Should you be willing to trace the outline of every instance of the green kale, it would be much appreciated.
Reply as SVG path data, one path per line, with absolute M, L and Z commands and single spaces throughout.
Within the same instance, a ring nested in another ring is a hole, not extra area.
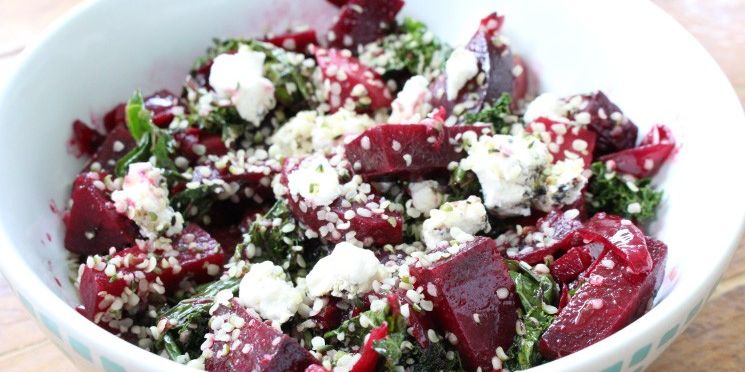
M 450 173 L 449 184 L 450 192 L 448 195 L 448 201 L 459 200 L 464 200 L 472 195 L 481 196 L 481 186 L 477 177 L 476 174 L 469 170 L 464 169 L 457 165 Z
M 398 332 L 387 335 L 384 339 L 374 341 L 373 344 L 374 350 L 386 360 L 386 367 L 392 370 L 395 366 L 399 364 L 404 351 L 402 349 L 402 344 L 405 340 L 406 336 L 404 332 Z
M 510 370 L 519 370 L 526 369 L 541 363 L 542 359 L 537 347 L 541 336 L 554 320 L 559 288 L 552 278 L 550 274 L 538 274 L 526 264 L 509 261 L 510 275 L 514 281 L 521 306 L 520 320 L 524 326 L 524 332 L 515 336 L 514 342 L 508 353 L 510 358 L 506 363 Z
M 170 199 L 170 203 L 175 210 L 180 212 L 185 218 L 194 219 L 198 219 L 208 212 L 216 200 L 216 195 L 213 190 L 214 187 L 204 184 L 202 184 L 195 188 L 187 188 L 173 195 Z
M 430 343 L 427 348 L 421 348 L 418 344 L 414 344 L 414 349 L 409 353 L 402 356 L 409 361 L 413 361 L 413 364 L 409 365 L 407 370 L 413 372 L 448 371 L 464 371 L 460 358 L 457 352 L 448 353 L 444 346 L 444 342 Z M 447 358 L 449 354 L 452 358 Z
M 365 337 L 371 329 L 382 325 L 387 319 L 388 307 L 384 310 L 369 310 L 362 313 L 343 322 L 340 326 L 333 330 L 326 332 L 323 336 L 330 344 L 339 342 L 338 338 L 340 334 L 344 334 L 343 343 L 347 345 L 362 345 Z
M 480 123 L 491 124 L 491 125 L 495 134 L 509 134 L 512 126 L 517 120 L 517 118 L 511 111 L 512 96 L 508 93 L 503 93 L 491 106 L 483 108 L 480 112 L 476 113 L 469 112 L 464 115 L 464 119 L 465 123 L 470 124 Z
M 413 75 L 423 75 L 431 79 L 442 66 L 450 53 L 450 48 L 436 39 L 423 23 L 406 17 L 399 28 L 399 32 L 387 36 L 363 47 L 360 57 L 361 62 L 374 68 L 385 77 L 390 77 L 387 75 L 403 72 Z
M 127 126 L 132 136 L 137 143 L 137 146 L 117 161 L 115 169 L 115 174 L 120 177 L 125 175 L 130 164 L 140 162 L 148 161 L 152 156 L 155 160 L 155 166 L 164 170 L 167 177 L 178 177 L 178 172 L 174 163 L 170 158 L 173 152 L 173 140 L 168 132 L 159 128 L 152 123 L 152 113 L 145 108 L 143 97 L 139 91 L 136 91 L 128 102 L 125 110 L 127 119 Z
M 588 211 L 592 214 L 599 212 L 605 212 L 617 215 L 643 223 L 654 218 L 658 206 L 662 198 L 662 191 L 656 191 L 651 184 L 651 180 L 647 178 L 637 180 L 625 177 L 613 171 L 609 171 L 602 162 L 594 162 L 591 167 L 593 174 L 588 186 L 588 191 L 586 195 Z M 638 203 L 641 208 L 638 213 L 629 213 L 629 204 Z
M 207 331 L 207 324 L 210 318 L 209 309 L 214 305 L 214 299 L 218 292 L 225 290 L 231 291 L 235 295 L 238 291 L 241 278 L 228 278 L 199 286 L 191 297 L 182 300 L 172 307 L 164 309 L 158 314 L 158 319 L 168 319 L 166 330 L 156 342 L 156 349 L 165 350 L 172 360 L 185 353 L 190 353 L 191 358 L 200 354 L 199 346 L 202 342 Z

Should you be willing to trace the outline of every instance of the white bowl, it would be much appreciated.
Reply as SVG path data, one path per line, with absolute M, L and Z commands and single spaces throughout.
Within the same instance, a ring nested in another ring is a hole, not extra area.
M 573 1 L 485 1 L 409 0 L 403 12 L 426 22 L 437 35 L 454 44 L 465 44 L 483 14 L 495 10 L 506 15 L 506 34 L 540 76 L 541 89 L 564 94 L 602 89 L 641 127 L 641 134 L 652 124 L 662 122 L 672 127 L 683 146 L 656 181 L 666 192 L 658 222 L 652 225 L 653 234 L 670 245 L 667 281 L 655 308 L 632 324 L 608 338 L 580 352 L 539 367 L 534 370 L 635 370 L 648 366 L 685 327 L 714 289 L 738 242 L 745 215 L 742 175 L 732 162 L 745 158 L 745 118 L 737 98 L 721 70 L 692 37 L 654 5 L 641 0 L 619 2 Z M 165 87 L 177 91 L 191 65 L 216 36 L 259 35 L 267 31 L 283 31 L 288 25 L 306 23 L 322 31 L 329 24 L 336 9 L 322 0 L 222 1 L 185 0 L 127 1 L 106 0 L 84 3 L 50 29 L 35 46 L 25 52 L 19 67 L 0 95 L 0 226 L 0 266 L 17 294 L 58 346 L 82 369 L 115 371 L 174 370 L 184 368 L 114 337 L 76 313 L 77 292 L 69 281 L 60 215 L 50 210 L 64 207 L 73 178 L 82 162 L 67 154 L 66 143 L 74 118 L 98 118 L 115 103 L 125 100 L 137 87 L 146 92 Z

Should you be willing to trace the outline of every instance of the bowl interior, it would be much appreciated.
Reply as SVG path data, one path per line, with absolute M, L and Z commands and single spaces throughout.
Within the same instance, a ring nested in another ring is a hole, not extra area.
M 447 0 L 409 0 L 403 13 L 425 21 L 435 34 L 454 45 L 465 44 L 482 16 L 493 10 L 506 15 L 505 31 L 517 52 L 522 54 L 539 79 L 540 90 L 566 94 L 602 89 L 639 125 L 642 135 L 654 123 L 665 123 L 673 129 L 682 147 L 655 181 L 666 192 L 658 220 L 650 226 L 651 233 L 671 246 L 665 288 L 660 294 L 661 306 L 644 318 L 663 319 L 665 313 L 707 291 L 719 277 L 739 235 L 745 204 L 737 186 L 743 183 L 741 172 L 716 172 L 722 160 L 742 158 L 743 116 L 738 102 L 722 73 L 691 37 L 653 6 L 638 0 L 611 5 L 579 0 L 559 3 L 548 0 L 512 1 L 461 1 L 456 7 Z M 13 258 L 2 264 L 13 286 L 43 307 L 52 302 L 41 299 L 47 295 L 73 306 L 78 303 L 76 291 L 69 278 L 68 259 L 62 245 L 64 234 L 60 216 L 65 207 L 71 182 L 83 163 L 67 153 L 70 123 L 77 118 L 98 123 L 103 113 L 138 89 L 148 92 L 163 88 L 178 91 L 185 74 L 213 37 L 254 36 L 304 23 L 322 31 L 330 25 L 335 9 L 323 0 L 257 2 L 170 0 L 155 2 L 139 0 L 130 2 L 102 1 L 89 3 L 59 25 L 25 59 L 0 98 L 0 168 L 5 172 L 0 182 L 0 238 L 4 233 L 3 252 Z M 627 337 L 653 320 L 620 332 Z M 70 309 L 59 309 L 60 318 L 76 316 Z M 607 342 L 596 350 L 610 351 L 614 347 Z M 36 277 L 20 277 L 30 270 Z

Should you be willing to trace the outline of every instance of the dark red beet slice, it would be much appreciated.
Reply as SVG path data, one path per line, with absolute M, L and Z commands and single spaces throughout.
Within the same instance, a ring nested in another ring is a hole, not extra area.
M 597 133 L 597 140 L 594 153 L 595 157 L 599 157 L 603 155 L 634 147 L 637 139 L 638 129 L 636 125 L 624 115 L 618 107 L 608 99 L 608 98 L 602 91 L 597 91 L 592 94 L 583 96 L 583 105 L 578 112 L 590 114 L 589 129 Z M 573 118 L 577 118 L 577 113 L 575 113 Z
M 217 316 L 226 319 L 236 317 L 242 319 L 244 324 L 239 329 L 238 338 L 221 341 L 216 338 L 214 334 L 207 334 L 208 340 L 212 340 L 211 350 L 213 355 L 205 360 L 205 370 L 213 372 L 246 371 L 275 371 L 302 372 L 318 361 L 294 339 L 286 335 L 246 310 L 237 300 L 233 299 L 228 306 L 222 305 L 214 312 L 213 321 Z M 227 354 L 223 350 L 228 350 Z
M 72 136 L 69 143 L 76 151 L 76 156 L 86 155 L 91 156 L 93 155 L 104 140 L 104 136 L 103 136 L 95 130 L 79 120 L 75 120 L 72 125 Z
M 505 17 L 492 13 L 481 20 L 479 28 L 465 47 L 474 54 L 478 61 L 480 73 L 484 75 L 484 79 L 479 79 L 478 75 L 466 84 L 454 100 L 448 99 L 446 91 L 447 74 L 442 74 L 433 82 L 430 89 L 433 95 L 432 107 L 444 107 L 447 113 L 458 115 L 467 111 L 480 111 L 485 102 L 490 103 L 499 98 L 503 92 L 513 94 L 515 86 L 513 71 L 513 57 L 507 45 L 500 42 L 497 36 Z
M 341 7 L 349 2 L 349 0 L 326 0 L 330 3 L 338 7 Z
M 570 249 L 562 256 L 555 261 L 550 267 L 551 273 L 555 280 L 561 283 L 566 284 L 570 283 L 576 279 L 579 275 L 592 264 L 593 258 L 587 246 L 579 246 Z
M 466 243 L 457 254 L 437 262 L 428 267 L 410 267 L 411 272 L 417 279 L 417 285 L 433 284 L 437 290 L 437 296 L 427 296 L 435 304 L 432 314 L 441 328 L 454 334 L 459 339 L 456 346 L 467 369 L 474 370 L 478 368 L 491 369 L 491 361 L 497 347 L 508 349 L 512 343 L 516 326 L 518 305 L 513 282 L 509 275 L 508 269 L 499 253 L 493 240 L 485 237 L 476 237 L 473 241 Z
M 183 111 L 183 107 L 180 103 L 179 97 L 167 90 L 160 90 L 149 96 L 144 99 L 145 108 L 151 111 L 153 123 L 157 126 L 162 128 L 168 126 L 171 122 L 176 114 Z
M 308 366 L 305 370 L 305 372 L 328 372 L 325 368 L 320 365 L 316 364 L 315 364 Z
M 588 129 L 578 126 L 567 126 L 566 124 L 554 121 L 550 119 L 542 117 L 527 125 L 526 131 L 538 135 L 548 148 L 553 157 L 554 163 L 567 158 L 567 152 L 571 152 L 571 156 L 576 155 L 583 159 L 585 164 L 585 168 L 589 168 L 593 160 L 593 153 L 596 141 L 596 134 Z
M 414 309 L 412 301 L 406 297 L 406 290 L 398 289 L 395 293 L 394 299 L 389 298 L 389 303 L 394 304 L 400 309 L 401 306 L 408 305 L 409 312 L 406 318 L 407 326 L 407 330 L 412 337 L 418 342 L 421 347 L 426 349 L 430 343 L 427 334 L 427 330 L 435 328 L 434 327 L 433 321 L 429 315 L 429 313 L 424 311 L 425 310 L 418 311 Z
M 312 317 L 319 329 L 324 332 L 332 330 L 338 327 L 344 319 L 345 311 L 335 305 L 340 301 L 337 299 L 329 296 L 327 305 L 323 307 L 319 313 Z
M 100 169 L 112 174 L 118 160 L 137 146 L 126 125 L 121 125 L 116 127 L 108 134 L 91 159 L 85 169 L 90 170 L 92 165 L 97 162 L 100 166 Z
M 85 265 L 80 280 L 80 293 L 85 316 L 98 322 L 101 318 L 100 313 L 110 313 L 105 315 L 116 316 L 116 309 L 111 309 L 101 302 L 110 302 L 115 298 L 123 300 L 126 311 L 133 314 L 146 307 L 148 301 L 155 296 L 164 300 L 163 296 L 176 289 L 183 279 L 188 278 L 198 284 L 213 280 L 219 273 L 224 260 L 224 255 L 219 243 L 210 237 L 205 231 L 193 223 L 186 226 L 181 234 L 174 239 L 173 248 L 177 253 L 173 258 L 179 265 L 173 265 L 163 249 L 155 248 L 151 253 L 137 246 L 119 251 L 112 256 L 102 257 L 103 267 Z M 138 302 L 132 303 L 132 308 L 127 308 L 128 296 L 124 288 L 131 288 L 138 297 Z M 116 268 L 114 275 L 108 275 L 104 268 L 110 264 Z M 156 289 L 151 283 L 157 283 L 163 291 Z M 113 296 L 113 299 L 106 300 L 107 295 Z M 113 320 L 103 316 L 103 321 Z M 216 271 L 213 266 L 218 266 Z
M 638 178 L 643 178 L 650 177 L 656 174 L 675 148 L 675 141 L 669 128 L 663 125 L 656 125 L 645 137 L 640 146 L 610 154 L 604 156 L 599 159 L 607 164 L 610 162 L 611 167 L 621 173 L 628 174 Z
M 377 208 L 371 208 L 370 202 L 379 206 L 383 199 L 377 195 L 371 194 L 372 198 L 364 202 L 350 202 L 342 197 L 338 198 L 327 207 L 323 206 L 315 207 L 304 201 L 301 196 L 287 195 L 288 205 L 294 217 L 316 233 L 322 238 L 334 244 L 347 240 L 346 236 L 347 232 L 355 232 L 354 238 L 368 245 L 381 246 L 387 244 L 400 244 L 403 240 L 403 218 L 400 212 Z M 280 181 L 286 188 L 288 184 L 288 175 L 298 168 L 302 159 L 289 158 L 284 164 Z M 354 216 L 350 220 L 344 216 L 350 211 L 354 212 Z M 348 227 L 341 229 L 334 227 L 348 222 Z M 358 212 L 363 209 L 370 215 L 363 215 Z M 333 230 L 329 229 L 329 225 L 334 226 Z M 327 217 L 332 214 L 336 216 Z
M 577 231 L 583 240 L 602 243 L 606 250 L 613 250 L 620 258 L 624 260 L 630 270 L 635 273 L 640 273 L 647 272 L 652 269 L 653 263 L 647 246 L 645 237 L 641 230 L 630 221 L 614 215 L 608 215 L 605 213 L 598 213 L 586 223 L 585 227 Z
M 353 164 L 354 172 L 366 179 L 373 180 L 394 179 L 415 180 L 432 176 L 445 172 L 450 162 L 459 160 L 466 155 L 460 148 L 458 139 L 465 131 L 474 131 L 480 134 L 485 131 L 490 132 L 489 128 L 485 126 L 468 126 L 438 127 L 427 124 L 383 124 L 368 129 L 353 140 L 345 145 L 345 153 L 349 161 Z
M 267 42 L 287 50 L 295 52 L 304 53 L 308 52 L 308 47 L 313 44 L 317 45 L 318 43 L 317 36 L 315 30 L 307 30 L 304 31 L 289 33 L 271 37 L 266 39 Z
M 182 132 L 176 133 L 172 136 L 178 145 L 178 154 L 184 157 L 193 163 L 197 161 L 201 156 L 208 155 L 216 155 L 220 156 L 225 155 L 228 151 L 224 143 L 220 134 L 213 134 L 204 132 L 198 128 L 189 128 Z
M 117 105 L 104 115 L 103 119 L 104 127 L 106 130 L 106 132 L 111 132 L 117 127 L 126 125 L 126 103 L 119 103 Z
M 379 354 L 375 351 L 373 343 L 384 338 L 388 335 L 388 324 L 385 322 L 378 327 L 372 329 L 368 335 L 367 339 L 361 349 L 360 354 L 360 358 L 351 369 L 350 372 L 372 372 L 376 371 L 377 363 L 378 365 Z
M 378 73 L 363 64 L 348 51 L 333 49 L 316 48 L 313 52 L 322 74 L 325 98 L 330 107 L 331 113 L 342 107 L 346 107 L 360 111 L 374 111 L 381 108 L 389 108 L 392 101 L 392 94 Z
M 132 244 L 138 236 L 138 229 L 134 222 L 130 220 L 124 215 L 117 213 L 110 197 L 110 193 L 106 190 L 102 181 L 103 174 L 91 173 L 80 174 L 74 182 L 71 195 L 72 206 L 66 219 L 66 229 L 64 243 L 67 250 L 82 255 L 107 254 L 110 248 L 121 248 Z
M 384 36 L 395 24 L 395 18 L 404 4 L 404 0 L 336 0 L 332 2 L 337 6 L 343 2 L 338 17 L 327 36 L 328 43 L 331 47 L 344 48 L 355 50 L 357 45 L 363 45 L 375 41 Z
M 505 251 L 508 258 L 526 262 L 531 265 L 533 265 L 544 262 L 545 257 L 553 255 L 562 250 L 566 250 L 579 244 L 574 243 L 579 243 L 572 233 L 582 227 L 582 223 L 576 218 L 567 218 L 564 211 L 551 211 L 546 216 L 539 219 L 534 227 L 523 227 L 521 235 L 517 236 L 516 241 L 502 242 L 499 245 L 500 251 Z M 519 248 L 515 255 L 510 255 L 509 248 Z M 554 244 L 540 245 L 534 240 L 537 240 L 544 243 L 548 240 Z M 541 239 L 535 239 L 537 233 L 541 235 Z
M 559 358 L 573 353 L 604 339 L 627 325 L 646 311 L 662 281 L 667 253 L 667 246 L 649 237 L 647 241 L 654 266 L 651 271 L 639 274 L 631 273 L 624 259 L 617 255 L 616 251 L 607 250 L 599 259 L 598 263 L 591 268 L 586 281 L 578 289 L 542 336 L 540 342 L 540 352 L 547 359 Z

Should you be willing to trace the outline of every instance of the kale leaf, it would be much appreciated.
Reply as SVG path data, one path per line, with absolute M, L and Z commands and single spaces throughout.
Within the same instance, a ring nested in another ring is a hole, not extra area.
M 178 171 L 173 161 L 170 157 L 173 152 L 173 140 L 168 132 L 159 128 L 152 123 L 152 113 L 145 108 L 144 101 L 141 93 L 137 90 L 128 102 L 125 110 L 127 119 L 127 126 L 132 136 L 137 142 L 137 146 L 117 161 L 115 169 L 115 174 L 120 177 L 125 175 L 130 164 L 140 162 L 148 161 L 152 156 L 155 160 L 155 166 L 164 170 L 166 177 L 178 177 Z
M 605 212 L 617 215 L 643 223 L 654 218 L 658 206 L 662 198 L 662 192 L 656 190 L 651 184 L 651 180 L 647 178 L 637 180 L 625 177 L 615 172 L 608 170 L 602 162 L 594 162 L 591 167 L 593 175 L 588 185 L 587 200 L 588 211 L 592 214 L 599 212 Z M 639 213 L 629 213 L 629 204 L 638 203 L 641 207 Z
M 343 322 L 340 326 L 333 330 L 326 332 L 323 337 L 332 343 L 337 343 L 339 334 L 344 334 L 343 343 L 347 345 L 362 345 L 365 337 L 371 329 L 381 325 L 386 321 L 388 308 L 384 310 L 369 310 L 361 313 Z
M 512 96 L 508 93 L 503 93 L 500 97 L 496 99 L 492 105 L 483 109 L 477 113 L 469 112 L 464 115 L 464 121 L 468 124 L 482 123 L 491 124 L 491 125 L 495 134 L 509 134 L 512 126 L 517 120 L 516 116 L 512 114 L 511 110 Z
M 450 173 L 449 184 L 450 192 L 448 195 L 448 201 L 457 200 L 464 200 L 472 195 L 481 196 L 481 186 L 475 173 L 464 169 L 457 165 Z

